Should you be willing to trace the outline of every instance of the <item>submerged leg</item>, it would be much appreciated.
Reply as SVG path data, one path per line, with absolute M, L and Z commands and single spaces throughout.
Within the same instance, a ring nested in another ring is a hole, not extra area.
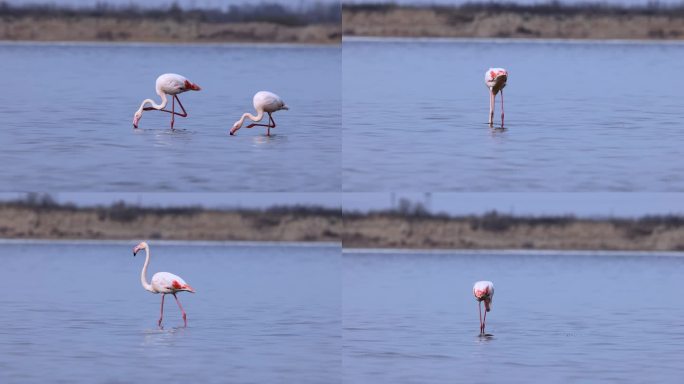
M 176 100 L 175 94 L 174 97 L 172 99 L 172 103 L 171 122 L 171 127 L 172 131 L 174 129 L 175 115 L 176 115 L 175 110 L 175 98 Z
M 503 89 L 499 92 L 501 92 L 501 126 L 503 129 L 504 125 L 504 104 Z
M 485 333 L 486 321 L 486 317 L 487 311 L 485 311 L 484 316 L 484 318 L 482 324 L 482 328 L 481 333 L 483 334 Z
M 489 119 L 489 123 L 490 127 L 493 126 L 494 105 L 495 103 L 495 96 L 491 90 L 490 91 L 490 104 Z
M 481 307 L 481 301 L 478 302 L 478 303 L 480 322 L 480 333 L 484 333 L 483 326 L 482 316 Z
M 161 325 L 163 316 L 163 312 L 164 302 L 165 294 L 162 294 L 161 302 L 160 317 L 158 323 L 158 325 L 161 329 Z
M 185 312 L 175 293 L 173 293 L 174 298 L 175 298 L 178 305 L 182 313 L 183 321 L 184 319 L 184 326 L 187 327 L 187 317 Z

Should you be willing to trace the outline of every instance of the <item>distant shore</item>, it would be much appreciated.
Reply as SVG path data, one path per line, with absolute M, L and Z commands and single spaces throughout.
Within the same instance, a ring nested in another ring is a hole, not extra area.
M 444 214 L 430 214 L 418 205 L 405 207 L 397 210 L 363 213 L 311 206 L 278 206 L 260 210 L 252 209 L 208 209 L 200 207 L 175 207 L 161 208 L 145 207 L 116 203 L 110 206 L 82 207 L 56 203 L 48 197 L 30 197 L 25 200 L 0 203 L 0 239 L 128 240 L 133 239 L 207 241 L 275 241 L 298 242 L 339 242 L 345 248 L 450 249 L 475 250 L 479 249 L 649 251 L 684 251 L 684 216 L 647 216 L 639 218 L 578 218 L 570 216 L 513 216 L 492 212 L 475 216 L 451 216 Z
M 101 239 L 114 240 L 137 239 L 229 241 L 277 241 L 300 242 L 340 242 L 341 222 L 339 210 L 316 207 L 275 207 L 264 210 L 223 210 L 194 207 L 180 208 L 150 208 L 131 206 L 120 203 L 106 207 L 78 207 L 48 203 L 9 202 L 0 204 L 0 238 L 11 239 L 63 239 L 84 240 Z
M 657 216 L 638 219 L 588 219 L 569 217 L 517 217 L 490 213 L 482 216 L 452 217 L 440 215 L 401 215 L 394 213 L 387 212 L 372 214 L 344 213 L 343 248 L 463 249 L 527 249 L 550 250 L 602 250 L 625 251 L 684 251 L 684 217 Z
M 502 38 L 583 39 L 677 40 L 684 40 L 684 6 L 666 8 L 654 6 L 624 8 L 619 6 L 586 4 L 578 5 L 566 5 L 552 3 L 535 5 L 519 5 L 508 3 L 473 3 L 457 6 L 404 6 L 392 4 L 374 4 L 344 5 L 342 10 L 343 36 L 407 37 Z
M 206 9 L 202 10 L 185 10 L 173 7 L 159 10 L 134 7 L 114 8 L 99 5 L 94 8 L 75 8 L 36 5 L 14 6 L 0 1 L 0 40 L 9 41 L 77 41 L 132 42 L 197 43 L 278 43 L 301 44 L 339 44 L 341 40 L 340 9 L 323 6 L 298 13 L 278 5 L 265 5 L 263 10 L 257 6 L 234 6 L 228 11 Z

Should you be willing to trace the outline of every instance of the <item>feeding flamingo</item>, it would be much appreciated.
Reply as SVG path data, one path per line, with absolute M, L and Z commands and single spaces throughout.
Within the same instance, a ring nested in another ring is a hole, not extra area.
M 251 124 L 246 127 L 251 128 L 255 126 L 263 126 L 267 127 L 267 136 L 270 136 L 270 129 L 277 127 L 272 117 L 272 113 L 281 110 L 287 110 L 289 109 L 281 97 L 271 92 L 265 91 L 260 91 L 255 94 L 253 98 L 253 104 L 257 114 L 256 116 L 249 113 L 244 113 L 240 119 L 236 122 L 234 124 L 230 131 L 230 135 L 235 135 L 235 132 L 240 129 L 246 117 L 255 122 L 259 122 L 263 117 L 265 111 L 268 115 L 269 119 L 269 124 Z
M 174 129 L 175 116 L 187 117 L 188 116 L 177 95 L 187 91 L 198 91 L 202 89 L 198 86 L 179 74 L 166 73 L 159 76 L 156 81 L 156 92 L 161 98 L 161 104 L 156 104 L 152 99 L 145 99 L 141 104 L 140 108 L 135 112 L 133 122 L 133 127 L 138 128 L 138 123 L 142 116 L 143 111 L 154 110 L 171 113 L 171 129 Z M 167 96 L 172 95 L 172 111 L 164 109 L 168 102 Z M 178 101 L 182 113 L 175 112 L 175 101 Z M 144 106 L 149 103 L 149 107 Z
M 490 91 L 490 104 L 489 123 L 490 127 L 493 126 L 493 120 L 495 104 L 495 100 L 497 93 L 501 92 L 501 126 L 503 129 L 504 123 L 504 110 L 503 89 L 506 85 L 508 74 L 507 70 L 502 68 L 490 68 L 485 74 L 485 83 Z
M 480 319 L 480 333 L 484 335 L 485 331 L 486 313 L 491 310 L 491 306 L 492 300 L 494 293 L 494 284 L 490 281 L 479 281 L 474 284 L 473 289 L 473 293 L 479 305 Z M 485 304 L 485 310 L 484 320 L 482 317 L 481 308 L 481 304 L 483 300 Z
M 150 259 L 149 245 L 145 242 L 140 242 L 133 250 L 134 257 L 140 250 L 144 249 L 146 254 L 145 262 L 141 274 L 141 282 L 144 289 L 155 294 L 162 293 L 161 306 L 161 311 L 158 325 L 161 329 L 163 315 L 164 299 L 166 294 L 172 294 L 174 297 L 181 311 L 184 322 L 184 326 L 187 326 L 187 317 L 185 312 L 176 295 L 177 292 L 187 291 L 195 294 L 194 289 L 190 286 L 180 277 L 167 272 L 158 272 L 153 275 L 151 283 L 147 283 L 146 274 Z

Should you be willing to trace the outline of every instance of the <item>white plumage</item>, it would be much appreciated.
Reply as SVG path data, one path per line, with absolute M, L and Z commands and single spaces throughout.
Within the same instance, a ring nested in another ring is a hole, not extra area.
M 264 113 L 268 114 L 269 120 L 268 124 L 251 124 L 246 127 L 251 128 L 255 126 L 263 126 L 267 127 L 267 135 L 270 135 L 270 129 L 277 127 L 272 117 L 272 113 L 281 110 L 288 110 L 288 107 L 280 96 L 268 91 L 258 91 L 253 98 L 253 105 L 257 113 L 256 117 L 250 113 L 244 113 L 239 120 L 234 123 L 230 131 L 230 135 L 234 135 L 242 126 L 246 117 L 255 122 L 258 122 L 262 120 Z

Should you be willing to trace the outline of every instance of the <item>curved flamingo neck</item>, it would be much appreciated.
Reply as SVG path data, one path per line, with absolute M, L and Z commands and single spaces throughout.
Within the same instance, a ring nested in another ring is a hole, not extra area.
M 238 122 L 240 127 L 243 124 L 245 119 L 248 118 L 253 121 L 256 122 L 261 121 L 265 112 L 262 110 L 257 110 L 257 115 L 255 116 L 250 113 L 244 113 Z
M 159 110 L 165 108 L 168 102 L 168 95 L 162 92 L 158 92 L 158 93 L 161 98 L 161 104 L 156 104 L 154 100 L 150 99 L 144 99 L 139 108 L 138 112 L 142 113 L 143 109 L 144 109 L 145 105 L 149 103 L 152 108 Z
M 150 260 L 150 254 L 149 247 L 147 246 L 143 249 L 145 249 L 146 257 L 144 265 L 142 269 L 141 276 L 141 282 L 144 289 L 151 292 L 155 292 L 153 289 L 151 284 L 147 282 L 146 276 L 147 270 Z

